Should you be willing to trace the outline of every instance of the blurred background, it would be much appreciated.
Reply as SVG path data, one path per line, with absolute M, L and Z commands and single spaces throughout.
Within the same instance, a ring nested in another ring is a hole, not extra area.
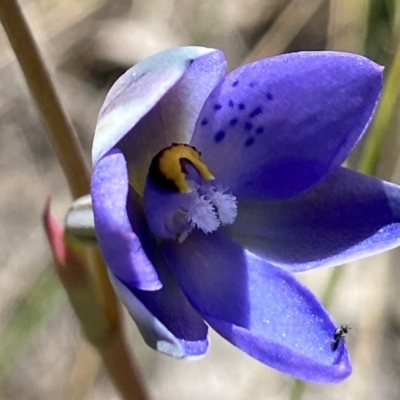
M 90 148 L 98 111 L 107 91 L 120 74 L 143 58 L 169 47 L 192 44 L 220 48 L 226 55 L 231 70 L 244 62 L 289 51 L 333 49 L 364 54 L 391 70 L 399 47 L 400 21 L 400 2 L 395 0 L 51 0 L 19 0 L 50 69 L 65 106 L 72 118 L 89 160 Z M 41 213 L 47 196 L 51 195 L 55 214 L 61 222 L 70 202 L 66 183 L 47 138 L 5 34 L 0 27 L 0 260 L 0 398 L 10 400 L 116 400 L 120 398 L 110 383 L 96 354 L 84 340 L 65 294 L 53 270 L 51 257 L 41 224 Z M 378 399 L 389 400 L 400 399 L 400 304 L 399 297 L 400 279 L 399 250 L 347 265 L 335 292 L 330 310 L 338 324 L 352 322 L 352 330 L 346 339 L 353 362 L 354 373 L 346 381 L 335 385 L 307 385 L 303 399 L 346 400 Z M 131 320 L 126 317 L 126 328 L 129 341 L 153 400 L 206 400 L 289 399 L 293 380 L 253 360 L 213 333 L 211 350 L 199 361 L 180 361 L 156 353 L 145 345 Z M 398 84 L 386 88 L 388 100 L 385 104 L 385 140 L 377 171 L 381 178 L 400 184 Z M 301 279 L 321 297 L 332 270 L 324 270 L 301 275 Z M 360 153 L 359 148 L 349 163 L 354 166 Z

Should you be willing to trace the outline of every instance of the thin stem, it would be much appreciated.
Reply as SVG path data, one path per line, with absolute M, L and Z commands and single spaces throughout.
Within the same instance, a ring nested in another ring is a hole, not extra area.
M 143 400 L 147 398 L 144 386 L 131 360 L 123 338 L 119 315 L 119 309 L 116 297 L 108 280 L 103 262 L 97 249 L 90 251 L 81 243 L 64 234 L 63 230 L 52 216 L 50 210 L 48 202 L 44 212 L 43 219 L 45 228 L 56 265 L 56 270 L 63 285 L 67 292 L 69 299 L 77 317 L 81 324 L 82 329 L 90 343 L 97 349 L 108 372 L 113 382 L 125 400 Z
M 69 118 L 63 108 L 44 62 L 19 5 L 16 0 L 0 0 L 0 19 L 23 72 L 31 93 L 39 110 L 41 116 L 47 128 L 47 132 L 65 175 L 73 197 L 77 198 L 89 193 L 89 172 L 76 134 Z
M 119 305 L 116 295 L 110 283 L 108 276 L 107 269 L 98 247 L 86 247 L 85 252 L 89 267 L 89 271 L 92 284 L 97 301 L 107 321 L 107 323 L 111 330 L 117 330 L 120 326 L 120 316 L 118 311 Z
M 332 304 L 336 288 L 337 288 L 341 278 L 342 278 L 344 269 L 340 266 L 336 266 L 331 272 L 326 288 L 322 297 L 322 301 L 326 308 L 329 308 Z
M 359 161 L 358 170 L 363 173 L 373 175 L 376 171 L 384 143 L 385 136 L 389 129 L 390 123 L 393 117 L 396 104 L 398 100 L 400 89 L 400 41 L 383 90 L 379 106 L 374 119 L 369 130 L 368 140 L 367 141 L 363 152 Z
M 306 387 L 306 383 L 303 381 L 296 379 L 295 379 L 293 384 L 291 393 L 289 399 L 290 400 L 300 400 L 302 397 Z
M 149 398 L 147 394 L 141 378 L 132 361 L 128 356 L 129 354 L 121 333 L 117 332 L 112 341 L 105 346 L 102 346 L 99 350 L 108 373 L 115 385 L 118 389 L 125 400 L 146 400 Z
M 76 312 L 86 333 L 93 333 L 92 343 L 100 353 L 105 366 L 115 385 L 126 400 L 144 400 L 148 397 L 130 359 L 121 331 L 118 314 L 118 305 L 110 283 L 107 278 L 104 264 L 99 256 L 95 254 L 94 260 L 91 270 L 95 276 L 93 280 L 95 289 L 85 277 L 85 261 L 78 263 L 75 268 L 72 259 L 63 264 L 63 255 L 68 246 L 61 230 L 50 217 L 48 204 L 45 214 L 45 225 L 53 251 L 61 280 L 73 304 Z M 17 0 L 0 0 L 0 18 L 27 81 L 29 88 L 47 128 L 48 133 L 67 180 L 72 195 L 75 199 L 89 193 L 90 175 L 74 129 L 61 103 Z M 90 325 L 87 320 L 96 321 L 105 321 L 107 322 Z M 90 313 L 85 315 L 85 306 L 90 305 Z M 95 340 L 97 336 L 107 340 Z
M 96 378 L 98 376 L 101 364 L 101 360 L 97 352 L 85 341 L 83 341 L 75 357 L 75 361 L 67 384 L 64 390 L 63 400 L 83 400 L 87 399 L 89 393 L 92 388 Z

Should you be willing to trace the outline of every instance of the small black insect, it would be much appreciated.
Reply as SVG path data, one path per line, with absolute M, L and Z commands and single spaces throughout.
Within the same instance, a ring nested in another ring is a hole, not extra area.
M 350 323 L 346 323 L 348 324 L 342 325 L 336 329 L 333 336 L 333 340 L 331 342 L 331 348 L 332 352 L 336 351 L 338 347 L 341 340 L 344 339 L 344 335 L 348 333 L 351 328 L 350 325 Z

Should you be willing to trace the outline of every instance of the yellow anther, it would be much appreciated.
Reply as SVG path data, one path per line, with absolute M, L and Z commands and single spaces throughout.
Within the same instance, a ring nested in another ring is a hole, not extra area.
M 178 144 L 174 143 L 169 147 L 165 149 L 160 153 L 158 163 L 158 169 L 162 176 L 168 180 L 172 181 L 181 193 L 189 193 L 191 190 L 186 180 L 187 171 L 184 162 L 185 160 L 189 161 L 197 171 L 202 179 L 207 180 L 211 180 L 215 179 L 205 164 L 201 161 L 199 152 L 194 147 L 184 144 Z

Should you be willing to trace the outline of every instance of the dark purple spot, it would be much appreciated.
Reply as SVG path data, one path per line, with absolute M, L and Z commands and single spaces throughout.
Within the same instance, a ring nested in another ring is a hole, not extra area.
M 251 137 L 247 139 L 244 144 L 245 144 L 245 147 L 247 147 L 251 146 L 254 142 L 255 141 L 253 137 Z
M 201 125 L 204 126 L 208 124 L 208 120 L 204 118 L 201 122 Z
M 220 142 L 224 139 L 225 135 L 225 131 L 221 131 L 223 130 L 219 131 L 215 134 L 214 139 L 216 143 Z
M 253 81 L 249 83 L 249 87 L 255 87 L 256 86 L 256 82 Z
M 234 118 L 230 120 L 230 124 L 231 126 L 235 126 L 237 124 L 238 120 L 237 118 Z
M 274 97 L 273 96 L 270 92 L 267 92 L 266 96 L 268 100 L 273 100 Z
M 253 127 L 252 123 L 248 122 L 246 122 L 245 125 L 245 129 L 246 131 L 250 131 Z
M 234 102 L 231 100 L 229 100 L 229 104 L 228 102 L 229 107 L 234 107 Z
M 256 128 L 256 133 L 258 134 L 262 134 L 264 131 L 264 127 L 262 126 L 260 126 Z
M 239 81 L 237 80 L 233 82 L 232 87 L 236 87 L 239 83 Z
M 245 108 L 245 107 L 244 103 L 239 103 L 238 107 L 240 108 L 238 109 L 244 110 Z
M 214 106 L 214 110 L 216 110 L 216 111 L 221 109 L 223 107 L 219 104 L 215 104 Z
M 260 107 L 256 107 L 249 115 L 250 118 L 252 118 L 262 113 L 262 111 Z

